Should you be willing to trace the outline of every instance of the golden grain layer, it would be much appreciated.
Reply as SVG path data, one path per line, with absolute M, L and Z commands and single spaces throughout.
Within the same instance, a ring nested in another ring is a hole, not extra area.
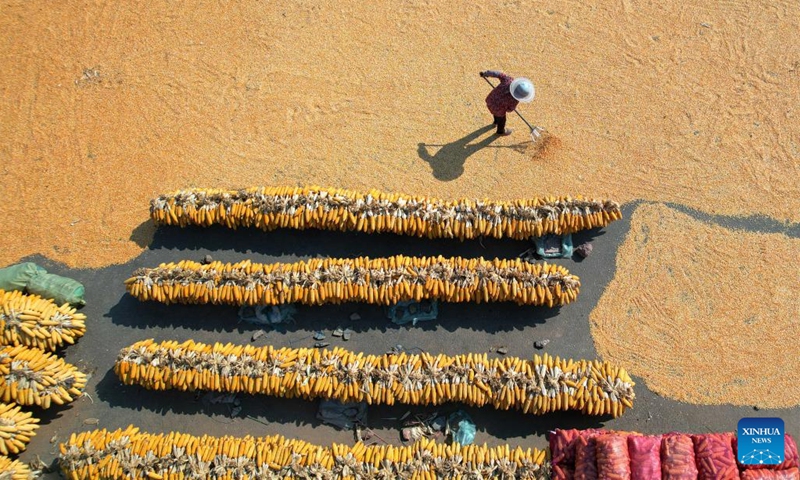
M 800 298 L 797 287 L 800 268 L 800 239 L 782 234 L 735 230 L 707 223 L 665 205 L 643 204 L 632 215 L 630 231 L 618 252 L 616 274 L 590 316 L 591 331 L 600 358 L 624 365 L 632 374 L 644 379 L 648 387 L 660 395 L 691 404 L 757 406 L 761 408 L 791 408 L 800 405 L 800 376 L 797 341 L 800 336 Z
M 466 302 L 513 301 L 519 304 L 559 306 L 572 302 L 578 295 L 581 280 L 561 266 L 546 263 L 531 264 L 521 260 L 494 260 L 434 257 L 413 257 L 396 256 L 387 258 L 317 259 L 293 263 L 259 264 L 248 260 L 233 264 L 216 262 L 206 265 L 191 261 L 163 264 L 156 268 L 140 268 L 125 283 L 129 293 L 141 300 L 153 300 L 165 303 L 264 305 L 296 302 L 314 305 L 359 301 L 376 304 L 391 305 L 401 301 L 429 299 L 451 302 Z
M 389 404 L 437 405 L 447 402 L 458 402 L 479 407 L 489 405 L 498 409 L 519 409 L 524 413 L 539 414 L 562 410 L 578 410 L 586 414 L 620 416 L 634 401 L 633 382 L 625 370 L 605 362 L 554 358 L 546 354 L 529 360 L 513 357 L 489 359 L 485 353 L 450 356 L 425 354 L 367 355 L 338 348 L 331 350 L 242 346 L 231 344 L 208 345 L 190 340 L 180 344 L 175 341 L 155 343 L 151 338 L 121 350 L 114 370 L 123 383 L 139 385 L 152 390 L 201 390 L 232 393 L 241 392 L 286 397 L 335 399 L 341 402 L 366 402 L 370 404 Z

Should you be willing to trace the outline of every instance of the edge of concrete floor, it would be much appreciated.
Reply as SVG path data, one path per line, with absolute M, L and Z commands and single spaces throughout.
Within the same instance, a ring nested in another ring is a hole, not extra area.
M 126 294 L 122 282 L 137 268 L 186 258 L 199 259 L 208 254 L 219 260 L 232 262 L 247 258 L 260 262 L 292 261 L 315 256 L 350 257 L 360 256 L 421 255 L 515 257 L 529 246 L 526 242 L 487 239 L 480 241 L 431 240 L 391 235 L 282 230 L 268 233 L 252 230 L 159 228 L 148 249 L 127 263 L 99 269 L 69 269 L 38 255 L 27 258 L 44 266 L 51 272 L 75 278 L 86 286 L 87 334 L 74 345 L 61 350 L 58 354 L 92 375 L 84 397 L 67 406 L 48 410 L 33 409 L 42 426 L 20 459 L 27 462 L 38 456 L 48 465 L 55 466 L 58 442 L 66 440 L 70 433 L 98 428 L 117 429 L 133 424 L 150 433 L 180 431 L 197 435 L 264 435 L 277 433 L 318 444 L 353 442 L 352 433 L 337 430 L 316 420 L 317 402 L 266 397 L 241 396 L 243 410 L 239 417 L 229 419 L 225 405 L 206 406 L 193 392 L 157 392 L 121 385 L 112 371 L 118 349 L 145 338 L 249 343 L 257 326 L 237 323 L 237 307 L 164 305 L 138 302 Z M 386 318 L 381 307 L 359 304 L 300 307 L 294 324 L 281 331 L 270 331 L 252 344 L 284 346 L 311 346 L 313 331 L 349 327 L 355 332 L 349 343 L 329 336 L 331 345 L 380 355 L 396 344 L 442 353 L 485 352 L 499 345 L 508 346 L 508 355 L 526 357 L 543 352 L 570 358 L 597 358 L 587 318 L 615 273 L 617 250 L 629 230 L 631 214 L 642 201 L 623 205 L 624 218 L 607 227 L 574 234 L 575 245 L 591 240 L 596 248 L 586 260 L 556 259 L 583 280 L 578 301 L 557 310 L 508 304 L 441 304 L 439 320 L 414 327 L 392 325 Z M 800 408 L 756 411 L 747 406 L 697 406 L 674 401 L 652 393 L 641 378 L 635 378 L 637 398 L 634 408 L 618 419 L 586 416 L 573 412 L 527 417 L 518 412 L 449 404 L 440 407 L 370 406 L 369 423 L 382 439 L 400 444 L 396 418 L 407 412 L 454 411 L 463 407 L 478 425 L 477 443 L 545 448 L 545 433 L 555 428 L 582 428 L 599 427 L 648 433 L 734 431 L 740 417 L 783 417 L 788 431 L 797 438 L 800 431 Z M 751 231 L 779 232 L 797 238 L 800 227 L 761 217 L 738 218 L 707 215 L 681 206 L 668 205 L 703 221 Z M 533 341 L 546 338 L 552 340 L 542 352 L 534 349 Z M 353 312 L 361 314 L 361 321 L 348 320 Z M 89 419 L 98 419 L 100 424 L 86 424 Z

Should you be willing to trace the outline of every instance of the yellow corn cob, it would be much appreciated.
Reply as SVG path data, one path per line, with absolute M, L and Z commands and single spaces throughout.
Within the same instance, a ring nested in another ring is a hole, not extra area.
M 292 398 L 329 398 L 344 402 L 362 402 L 381 404 L 405 403 L 423 405 L 436 405 L 448 402 L 458 402 L 476 406 L 490 405 L 498 409 L 519 409 L 526 413 L 541 414 L 559 410 L 577 410 L 594 415 L 621 415 L 634 399 L 634 383 L 625 370 L 600 361 L 580 362 L 546 356 L 527 360 L 511 357 L 490 359 L 483 355 L 458 355 L 454 357 L 424 353 L 417 355 L 363 355 L 338 348 L 327 350 L 243 346 L 230 344 L 207 345 L 189 340 L 183 343 L 146 340 L 121 350 L 114 370 L 123 383 L 155 390 L 177 389 L 185 391 L 203 390 L 233 393 L 245 392 Z M 193 382 L 187 378 L 186 372 L 192 372 Z M 458 388 L 444 387 L 457 384 Z
M 20 407 L 14 404 L 8 404 L 0 403 L 0 454 L 4 455 L 17 454 L 24 450 L 26 445 L 35 434 L 35 431 L 40 427 L 36 424 L 40 421 L 33 417 L 31 413 L 21 411 Z
M 482 478 L 512 478 L 542 480 L 549 478 L 550 464 L 546 451 L 520 448 L 452 445 L 439 444 L 424 438 L 409 446 L 366 446 L 358 442 L 353 446 L 334 444 L 329 448 L 279 436 L 255 437 L 197 437 L 178 433 L 160 434 L 139 433 L 138 429 L 131 426 L 126 429 L 113 431 L 97 430 L 72 434 L 67 442 L 60 444 L 59 463 L 66 478 L 86 480 L 105 479 L 214 478 L 447 478 L 467 477 L 470 471 L 481 473 Z M 155 462 L 132 461 L 134 456 L 142 459 L 155 458 Z
M 454 302 L 485 302 L 512 301 L 519 304 L 557 306 L 565 305 L 576 298 L 580 288 L 580 279 L 561 266 L 544 263 L 533 264 L 517 259 L 494 260 L 435 257 L 414 257 L 397 256 L 384 258 L 327 259 L 323 262 L 318 259 L 294 263 L 258 264 L 247 261 L 230 264 L 216 262 L 206 265 L 190 261 L 162 264 L 155 268 L 139 269 L 125 283 L 129 293 L 141 300 L 151 299 L 165 303 L 260 305 L 287 303 L 324 304 L 356 301 L 389 305 L 402 301 L 426 299 Z
M 70 402 L 81 393 L 86 384 L 86 376 L 72 365 L 53 355 L 42 351 L 38 349 L 21 346 L 5 346 L 0 349 L 0 400 L 4 402 L 13 401 L 21 405 L 35 405 L 45 408 L 49 408 L 52 402 L 60 405 L 66 402 Z
M 311 186 L 307 187 L 264 187 L 239 190 L 199 189 L 185 190 L 163 195 L 151 200 L 151 217 L 157 224 L 187 226 L 220 224 L 232 228 L 253 226 L 266 230 L 289 227 L 301 230 L 311 228 L 340 231 L 385 232 L 422 237 L 471 239 L 483 236 L 500 238 L 507 237 L 520 240 L 551 233 L 563 235 L 584 229 L 606 226 L 609 222 L 621 218 L 620 206 L 611 200 L 590 200 L 570 196 L 525 199 L 506 202 L 483 200 L 469 200 L 447 201 L 434 198 L 412 197 L 373 190 L 367 193 Z
M 85 315 L 78 313 L 68 304 L 57 306 L 52 300 L 43 298 L 36 295 L 26 295 L 18 291 L 7 291 L 0 290 L 0 345 L 21 345 L 54 351 L 65 344 L 72 344 L 85 333 Z
M 11 480 L 31 480 L 35 477 L 28 466 L 18 460 L 12 460 L 5 456 L 0 456 L 0 478 Z

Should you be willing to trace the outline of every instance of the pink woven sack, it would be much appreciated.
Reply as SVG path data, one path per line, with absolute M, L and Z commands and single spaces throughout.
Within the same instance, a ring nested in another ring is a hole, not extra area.
M 695 459 L 699 474 L 698 479 L 703 480 L 736 480 L 739 476 L 739 472 L 733 446 L 734 435 L 730 433 L 713 433 L 713 434 L 691 435 L 694 443 Z
M 662 436 L 642 436 L 634 435 L 627 438 L 631 469 L 631 480 L 645 480 L 660 479 L 661 475 L 661 450 Z

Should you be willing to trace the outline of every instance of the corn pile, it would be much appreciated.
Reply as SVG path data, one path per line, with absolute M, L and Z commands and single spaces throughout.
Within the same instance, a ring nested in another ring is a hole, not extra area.
M 72 365 L 53 355 L 34 348 L 30 348 L 22 346 L 5 346 L 0 349 L 0 400 L 4 402 L 13 401 L 21 405 L 35 405 L 45 408 L 49 408 L 52 402 L 60 405 L 72 401 L 74 396 L 79 396 L 86 383 L 86 376 Z
M 71 435 L 69 441 L 60 445 L 60 465 L 67 479 L 171 479 L 176 478 L 232 479 L 255 478 L 380 479 L 489 478 L 511 478 L 541 480 L 549 478 L 549 467 L 545 451 L 505 447 L 467 446 L 438 444 L 424 439 L 408 447 L 366 446 L 361 443 L 350 446 L 334 444 L 329 448 L 276 436 L 253 438 L 194 436 L 174 432 L 166 435 L 139 433 L 137 428 L 131 427 L 116 431 L 96 430 Z
M 22 345 L 54 351 L 65 344 L 74 344 L 75 340 L 85 334 L 85 315 L 78 313 L 68 303 L 58 307 L 52 300 L 42 298 L 37 295 L 25 295 L 18 291 L 0 291 L 0 343 L 4 345 Z
M 0 456 L 0 480 L 30 480 L 36 477 L 35 476 L 28 466 L 18 460 L 13 461 L 7 457 L 3 456 Z
M 24 450 L 26 445 L 35 434 L 35 430 L 40 427 L 36 424 L 40 421 L 29 412 L 22 412 L 19 406 L 12 404 L 6 404 L 0 403 L 0 451 L 1 455 L 17 454 Z
M 435 405 L 447 402 L 459 402 L 477 406 L 491 405 L 495 408 L 507 410 L 512 408 L 535 414 L 574 409 L 593 415 L 621 415 L 625 408 L 632 407 L 634 383 L 624 369 L 599 361 L 576 361 L 556 358 L 546 355 L 528 360 L 512 357 L 489 359 L 484 355 L 435 356 L 425 353 L 418 355 L 364 355 L 337 348 L 330 350 L 262 347 L 196 343 L 190 340 L 182 344 L 172 341 L 160 343 L 147 339 L 121 350 L 114 370 L 123 383 L 140 385 L 151 390 L 177 389 L 273 395 L 283 397 L 324 398 L 347 402 L 366 402 L 370 404 L 395 404 Z
M 524 239 L 550 234 L 564 235 L 585 229 L 604 226 L 621 217 L 620 205 L 612 201 L 565 197 L 551 197 L 499 202 L 484 200 L 467 200 L 451 201 L 386 193 L 373 190 L 366 194 L 344 190 L 313 187 L 264 187 L 241 190 L 192 189 L 159 196 L 151 201 L 151 217 L 157 224 L 186 226 L 190 225 L 207 226 L 218 224 L 232 228 L 253 226 L 267 231 L 282 228 L 306 229 L 311 228 L 336 231 L 385 232 L 422 237 L 471 239 L 481 237 Z
M 129 293 L 141 300 L 154 300 L 164 303 L 263 305 L 297 302 L 314 305 L 359 301 L 387 305 L 408 300 L 434 299 L 450 302 L 466 302 L 513 301 L 519 304 L 561 306 L 574 300 L 579 293 L 580 280 L 561 266 L 545 263 L 533 264 L 517 259 L 494 260 L 434 257 L 394 257 L 371 259 L 364 257 L 353 259 L 312 259 L 305 262 L 268 264 L 253 263 L 248 260 L 233 264 L 216 262 L 206 265 L 190 261 L 162 264 L 155 268 L 138 269 L 125 283 Z

